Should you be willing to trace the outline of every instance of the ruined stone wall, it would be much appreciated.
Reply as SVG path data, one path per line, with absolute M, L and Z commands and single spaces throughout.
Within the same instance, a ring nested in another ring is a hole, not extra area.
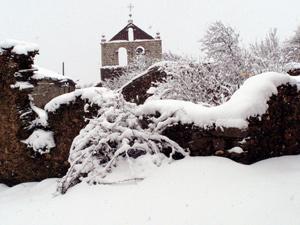
M 81 129 L 88 123 L 88 119 L 97 116 L 98 109 L 99 109 L 97 105 L 94 105 L 87 110 L 85 106 L 87 102 L 78 97 L 76 100 L 68 104 L 61 105 L 57 110 L 52 112 L 48 112 L 48 117 L 49 129 L 54 132 L 54 138 L 56 145 L 55 151 L 59 151 L 63 156 L 65 160 L 62 166 L 64 171 L 67 171 L 69 165 L 67 160 L 69 155 L 70 148 L 74 138 L 78 135 Z
M 18 169 L 14 164 L 15 160 L 20 158 L 18 151 L 14 151 L 14 149 L 21 149 L 25 150 L 24 146 L 22 146 L 19 140 L 26 135 L 19 132 L 22 128 L 22 122 L 20 118 L 20 113 L 18 112 L 17 103 L 18 99 L 22 99 L 23 96 L 25 101 L 28 103 L 28 99 L 26 99 L 26 93 L 20 93 L 17 96 L 10 87 L 10 85 L 13 85 L 16 81 L 15 77 L 13 76 L 18 69 L 18 64 L 11 60 L 5 57 L 0 57 L 0 121 L 0 181 L 5 183 L 17 176 L 16 172 Z
M 228 128 L 212 126 L 206 129 L 190 124 L 178 124 L 167 127 L 162 133 L 176 142 L 181 146 L 190 150 L 191 156 L 209 156 L 216 155 L 230 158 L 238 162 L 248 164 L 272 157 L 294 154 L 300 154 L 300 92 L 298 92 L 296 86 L 287 85 L 283 85 L 278 88 L 278 94 L 272 96 L 268 102 L 269 107 L 266 113 L 261 117 L 253 117 L 249 118 L 249 128 L 242 130 L 235 128 Z M 163 70 L 154 67 L 143 75 L 134 80 L 121 90 L 125 100 L 138 104 L 143 104 L 150 95 L 146 91 L 155 84 L 154 83 L 162 81 L 167 75 Z M 234 147 L 241 147 L 245 152 L 241 154 L 227 152 Z
M 101 77 L 101 81 L 103 81 L 114 78 L 119 77 L 125 74 L 126 68 L 117 66 L 113 66 L 115 67 L 102 67 L 100 70 Z
M 0 153 L 0 183 L 4 183 L 8 185 L 12 185 L 24 182 L 38 181 L 52 177 L 62 177 L 66 172 L 69 167 L 68 159 L 69 155 L 69 151 L 73 140 L 88 121 L 86 119 L 97 115 L 97 109 L 95 105 L 91 106 L 87 109 L 85 101 L 79 98 L 67 105 L 63 105 L 57 110 L 48 114 L 48 124 L 44 124 L 37 123 L 38 116 L 34 111 L 32 107 L 32 97 L 34 97 L 35 105 L 43 105 L 46 100 L 40 94 L 45 94 L 46 99 L 50 96 L 58 95 L 70 91 L 69 87 L 52 80 L 36 80 L 32 78 L 34 71 L 32 67 L 34 57 L 37 52 L 28 53 L 28 55 L 19 55 L 12 53 L 10 49 L 0 52 Z M 37 129 L 41 129 L 45 131 L 53 131 L 56 147 L 51 149 L 49 153 L 40 154 L 32 149 L 21 141 L 26 139 Z M 23 83 L 26 84 L 24 88 L 20 88 L 17 84 Z M 54 88 L 48 88 L 53 83 Z
M 15 55 L 8 50 L 0 53 L 0 143 L 0 183 L 5 183 L 9 185 L 17 184 L 22 182 L 39 181 L 46 178 L 53 177 L 60 177 L 64 175 L 68 167 L 67 159 L 69 150 L 63 151 L 57 148 L 52 149 L 50 153 L 41 155 L 28 148 L 22 141 L 28 138 L 37 127 L 38 129 L 40 125 L 34 125 L 33 121 L 38 117 L 32 109 L 30 96 L 37 84 L 36 81 L 31 79 L 33 72 L 32 68 L 34 55 L 38 52 L 33 52 L 26 55 Z M 33 87 L 31 88 L 20 89 L 14 86 L 17 82 L 25 82 Z M 61 118 L 60 123 L 61 125 L 64 118 Z M 46 126 L 42 128 L 48 130 Z
M 139 104 L 143 104 L 147 98 L 151 96 L 152 95 L 147 93 L 150 87 L 154 86 L 154 83 L 158 82 L 162 82 L 167 76 L 167 74 L 158 67 L 152 67 L 141 77 L 139 77 L 133 80 L 128 84 L 122 88 L 122 93 L 124 97 L 125 100 L 134 103 Z
M 160 60 L 162 56 L 162 44 L 161 40 L 147 40 L 143 41 L 131 41 L 133 42 L 128 41 L 112 42 L 107 42 L 101 43 L 101 48 L 102 66 L 115 66 L 119 65 L 118 56 L 118 50 L 122 47 L 127 49 L 128 59 L 128 63 L 134 62 L 133 61 L 137 54 L 136 53 L 136 49 L 141 46 L 145 49 L 145 56 L 151 58 Z
M 179 124 L 167 127 L 163 132 L 164 135 L 175 141 L 184 148 L 189 149 L 191 156 L 210 156 L 215 155 L 229 158 L 245 164 L 250 164 L 264 159 L 286 155 L 300 154 L 300 92 L 298 92 L 296 86 L 286 85 L 278 87 L 278 94 L 272 96 L 268 102 L 269 107 L 266 113 L 259 117 L 255 116 L 248 119 L 249 123 L 248 128 L 244 130 L 233 128 L 216 127 L 215 124 L 209 128 L 205 129 L 196 126 L 192 124 Z M 245 151 L 242 153 L 231 152 L 227 151 L 235 147 L 240 147 Z
M 75 85 L 68 82 L 61 82 L 49 79 L 45 79 L 41 80 L 38 80 L 36 85 L 33 89 L 32 94 L 31 94 L 34 100 L 34 104 L 40 108 L 42 108 L 53 98 L 63 94 L 71 92 L 75 90 Z
M 287 73 L 292 76 L 299 76 L 300 74 L 300 68 L 293 68 L 295 69 L 290 69 Z

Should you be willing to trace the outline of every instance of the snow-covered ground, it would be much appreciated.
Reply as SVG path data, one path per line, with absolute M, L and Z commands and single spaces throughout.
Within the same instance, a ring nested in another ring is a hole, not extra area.
M 0 184 L 0 225 L 94 225 L 98 224 L 113 225 L 210 225 L 300 225 L 300 156 L 287 156 L 263 161 L 250 166 L 238 164 L 228 159 L 215 157 L 202 157 L 188 158 L 155 168 L 150 162 L 146 167 L 142 157 L 135 165 L 131 165 L 133 170 L 132 176 L 139 174 L 146 177 L 143 181 L 123 183 L 111 185 L 100 185 L 90 186 L 83 182 L 69 190 L 65 195 L 55 195 L 56 179 L 49 179 L 39 183 L 32 183 L 20 184 L 10 189 Z M 114 174 L 121 174 L 130 170 L 120 167 Z

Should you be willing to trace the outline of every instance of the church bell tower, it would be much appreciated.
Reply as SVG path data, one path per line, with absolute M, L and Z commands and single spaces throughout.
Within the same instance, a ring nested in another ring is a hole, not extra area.
M 110 71 L 120 71 L 129 64 L 133 62 L 135 58 L 141 55 L 153 59 L 161 60 L 162 54 L 162 43 L 159 32 L 156 34 L 155 38 L 149 34 L 144 31 L 133 23 L 132 14 L 133 5 L 131 4 L 128 6 L 130 11 L 129 18 L 127 25 L 120 31 L 108 41 L 106 39 L 104 35 L 102 36 L 101 41 L 101 80 L 110 79 L 115 74 Z

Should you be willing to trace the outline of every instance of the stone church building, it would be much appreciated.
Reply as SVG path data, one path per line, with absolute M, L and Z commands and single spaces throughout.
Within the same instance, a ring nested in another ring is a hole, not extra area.
M 162 56 L 162 43 L 159 32 L 156 34 L 155 38 L 134 24 L 132 19 L 130 19 L 125 27 L 108 41 L 102 35 L 101 46 L 101 64 L 102 66 L 100 70 L 101 72 L 101 80 L 109 79 L 113 77 L 122 75 L 122 72 L 127 65 L 134 61 L 135 58 L 140 55 L 143 55 L 152 59 L 156 59 L 160 60 Z

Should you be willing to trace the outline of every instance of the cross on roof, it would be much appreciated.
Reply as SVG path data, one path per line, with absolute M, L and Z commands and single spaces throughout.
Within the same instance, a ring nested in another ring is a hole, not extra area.
M 128 6 L 129 10 L 129 14 L 130 20 L 132 17 L 132 11 L 134 7 L 134 6 L 131 2 Z
M 131 13 L 134 7 L 134 6 L 131 2 L 128 6 L 130 13 Z

